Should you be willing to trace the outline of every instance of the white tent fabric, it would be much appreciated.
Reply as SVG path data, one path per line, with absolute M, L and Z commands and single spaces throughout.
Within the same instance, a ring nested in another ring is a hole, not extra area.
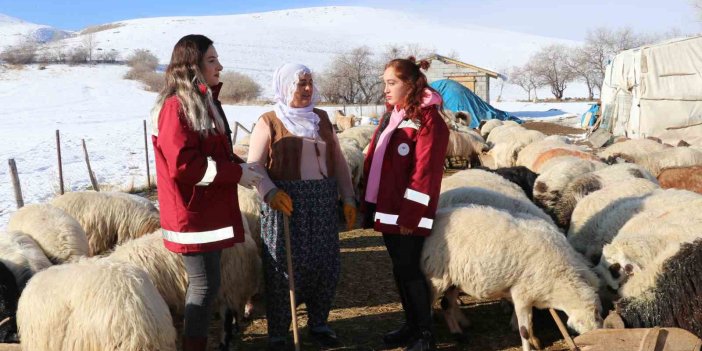
M 685 128 L 702 123 L 702 36 L 672 40 L 622 52 L 613 59 L 607 69 L 601 95 L 604 120 L 603 126 L 616 135 L 625 135 L 631 138 L 640 138 L 660 135 L 669 128 Z

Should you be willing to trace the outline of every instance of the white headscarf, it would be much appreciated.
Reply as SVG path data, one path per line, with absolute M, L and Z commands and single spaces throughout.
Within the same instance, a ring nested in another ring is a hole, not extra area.
M 300 137 L 314 138 L 318 138 L 319 122 L 319 117 L 313 111 L 314 107 L 319 100 L 319 92 L 314 85 L 311 101 L 308 106 L 301 108 L 294 108 L 290 106 L 299 81 L 300 77 L 306 74 L 311 74 L 311 71 L 305 65 L 287 63 L 278 68 L 274 73 L 273 84 L 273 89 L 275 93 L 276 104 L 274 108 L 276 115 L 290 133 Z

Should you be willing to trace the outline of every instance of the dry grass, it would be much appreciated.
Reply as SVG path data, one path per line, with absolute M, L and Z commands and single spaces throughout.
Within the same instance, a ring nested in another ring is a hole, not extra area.
M 112 23 L 110 24 L 104 24 L 100 25 L 90 26 L 84 29 L 80 32 L 83 35 L 100 32 L 103 31 L 118 28 L 124 26 L 124 24 L 120 23 Z

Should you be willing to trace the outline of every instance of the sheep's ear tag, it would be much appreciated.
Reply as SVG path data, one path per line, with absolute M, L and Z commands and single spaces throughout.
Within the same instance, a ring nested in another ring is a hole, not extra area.
M 198 89 L 201 95 L 206 95 L 207 93 L 207 86 L 205 84 L 201 83 L 199 84 L 198 85 Z

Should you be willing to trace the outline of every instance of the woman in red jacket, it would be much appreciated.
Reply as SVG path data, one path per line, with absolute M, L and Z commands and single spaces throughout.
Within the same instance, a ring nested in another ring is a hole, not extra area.
M 419 68 L 427 69 L 430 64 L 426 61 L 416 63 L 414 57 L 407 59 L 394 59 L 387 64 L 383 77 L 387 103 L 393 107 L 392 112 L 385 115 L 373 137 L 364 166 L 366 213 L 367 223 L 372 221 L 375 230 L 382 232 L 384 241 L 392 262 L 394 275 L 407 321 L 400 329 L 384 335 L 384 342 L 390 346 L 407 345 L 406 351 L 435 350 L 435 345 L 432 328 L 430 292 L 427 282 L 420 268 L 420 257 L 425 237 L 430 234 L 437 206 L 449 133 L 448 128 L 439 113 L 442 102 L 440 95 L 428 86 L 427 79 Z
M 152 112 L 154 132 L 152 139 L 155 152 L 159 202 L 163 239 L 167 249 L 182 254 L 189 281 L 185 302 L 183 351 L 204 351 L 207 343 L 207 334 L 212 304 L 220 285 L 220 260 L 221 250 L 243 241 L 244 233 L 237 195 L 237 184 L 250 187 L 258 184 L 262 176 L 233 154 L 228 123 L 217 97 L 220 90 L 219 74 L 222 68 L 212 41 L 203 35 L 187 35 L 179 40 L 174 47 L 170 63 L 166 70 L 166 83 Z

